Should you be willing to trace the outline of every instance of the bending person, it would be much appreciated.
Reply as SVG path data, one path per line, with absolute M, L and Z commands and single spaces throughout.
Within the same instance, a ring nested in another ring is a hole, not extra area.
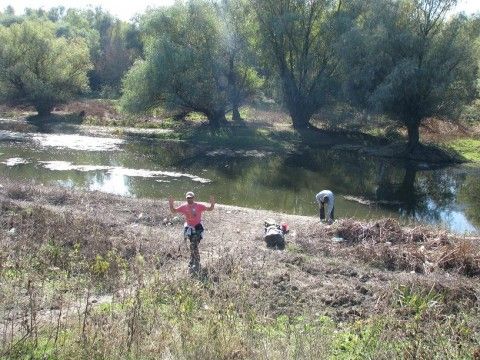
M 323 190 L 316 195 L 316 200 L 319 204 L 320 220 L 325 220 L 328 224 L 332 224 L 334 220 L 334 204 L 335 198 L 333 192 L 329 190 Z

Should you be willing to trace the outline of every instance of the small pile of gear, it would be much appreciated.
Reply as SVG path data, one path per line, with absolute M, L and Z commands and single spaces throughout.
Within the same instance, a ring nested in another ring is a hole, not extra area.
M 288 225 L 285 223 L 278 224 L 274 219 L 268 219 L 264 221 L 264 234 L 263 238 L 268 248 L 278 249 L 283 250 L 285 247 L 285 234 L 288 233 Z

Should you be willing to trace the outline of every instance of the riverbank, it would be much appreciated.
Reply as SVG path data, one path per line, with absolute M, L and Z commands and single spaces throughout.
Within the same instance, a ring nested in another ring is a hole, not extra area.
M 427 119 L 420 128 L 420 137 L 422 144 L 412 153 L 406 153 L 406 131 L 395 122 L 373 117 L 367 121 L 354 112 L 335 114 L 335 111 L 316 115 L 311 121 L 319 130 L 294 131 L 288 114 L 276 107 L 262 109 L 249 106 L 242 107 L 241 114 L 245 121 L 236 124 L 229 120 L 228 126 L 218 129 L 211 129 L 207 124 L 206 118 L 200 114 L 194 113 L 181 117 L 176 114 L 161 110 L 153 115 L 130 115 L 119 112 L 115 100 L 88 99 L 80 101 L 75 101 L 57 108 L 51 118 L 52 122 L 62 122 L 80 125 L 88 132 L 109 133 L 116 136 L 128 136 L 145 137 L 169 140 L 182 140 L 199 144 L 207 144 L 213 146 L 226 146 L 236 149 L 261 149 L 271 151 L 293 151 L 299 147 L 330 148 L 378 157 L 403 159 L 410 161 L 437 164 L 452 164 L 466 162 L 479 163 L 478 150 L 480 139 L 480 126 L 468 125 L 461 122 L 447 122 L 436 119 Z M 0 116 L 15 119 L 21 122 L 25 120 L 43 122 L 43 119 L 37 119 L 31 108 L 16 108 L 0 107 Z
M 319 352 L 333 358 L 369 357 L 374 358 L 471 358 L 479 354 L 480 238 L 457 236 L 425 227 L 405 228 L 388 219 L 368 223 L 344 219 L 331 226 L 321 225 L 316 218 L 220 205 L 205 215 L 206 235 L 200 246 L 203 270 L 199 278 L 190 276 L 186 270 L 190 251 L 181 238 L 182 220 L 170 215 L 165 199 L 153 200 L 120 197 L 97 192 L 74 191 L 28 183 L 17 184 L 0 177 L 1 226 L 0 258 L 1 286 L 0 305 L 1 357 L 22 358 L 33 354 L 56 358 L 185 358 L 274 359 L 318 357 Z M 266 217 L 287 222 L 290 227 L 285 251 L 268 249 L 262 240 L 263 221 Z

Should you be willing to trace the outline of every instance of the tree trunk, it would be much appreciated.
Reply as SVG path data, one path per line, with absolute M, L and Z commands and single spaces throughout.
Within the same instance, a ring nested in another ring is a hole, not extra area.
M 419 144 L 419 125 L 420 125 L 418 121 L 413 121 L 415 122 L 407 123 L 408 139 L 407 149 L 407 153 L 412 153 L 416 148 Z
M 310 115 L 301 108 L 301 106 L 296 106 L 290 113 L 292 120 L 293 128 L 296 130 L 304 130 L 309 128 L 310 127 L 310 123 L 309 123 L 311 115 Z
M 232 104 L 233 109 L 232 110 L 232 120 L 237 123 L 242 122 L 242 119 L 239 112 L 239 96 L 240 92 L 237 87 L 238 87 L 237 77 L 235 72 L 234 59 L 236 55 L 234 52 L 230 57 L 229 62 L 229 71 L 228 76 L 230 100 Z
M 307 99 L 292 85 L 293 81 L 284 81 L 284 85 L 285 97 L 286 102 L 289 113 L 292 119 L 292 125 L 295 130 L 304 130 L 309 128 L 310 124 L 309 122 L 312 115 Z
M 37 111 L 39 116 L 42 117 L 51 115 L 52 109 L 53 111 L 53 106 L 42 104 L 40 105 L 35 105 L 35 107 Z
M 239 123 L 243 121 L 243 119 L 242 119 L 238 108 L 238 104 L 234 104 L 233 106 L 232 115 L 232 120 L 237 123 Z
M 217 128 L 227 123 L 224 111 L 217 111 L 215 112 L 211 112 L 206 114 L 209 121 L 209 125 L 212 127 Z

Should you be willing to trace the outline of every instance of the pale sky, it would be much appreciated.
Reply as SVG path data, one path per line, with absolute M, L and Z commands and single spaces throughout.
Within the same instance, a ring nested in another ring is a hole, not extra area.
M 36 9 L 41 8 L 45 10 L 62 5 L 66 8 L 86 8 L 89 6 L 95 7 L 100 6 L 115 16 L 123 20 L 128 20 L 138 13 L 143 13 L 149 7 L 155 7 L 172 4 L 175 0 L 136 0 L 132 1 L 118 0 L 31 0 L 0 0 L 0 11 L 9 5 L 13 6 L 17 14 L 22 14 L 25 8 L 32 8 Z M 480 0 L 460 0 L 456 10 L 458 12 L 463 11 L 468 14 L 480 12 Z
M 175 0 L 135 0 L 133 1 L 117 0 L 38 0 L 0 0 L 0 9 L 2 10 L 10 4 L 15 10 L 15 14 L 22 14 L 25 8 L 32 8 L 36 9 L 41 8 L 47 10 L 53 7 L 63 6 L 66 8 L 86 8 L 90 6 L 94 8 L 99 6 L 113 15 L 123 20 L 128 20 L 138 13 L 142 13 L 149 7 L 156 7 L 173 4 Z

